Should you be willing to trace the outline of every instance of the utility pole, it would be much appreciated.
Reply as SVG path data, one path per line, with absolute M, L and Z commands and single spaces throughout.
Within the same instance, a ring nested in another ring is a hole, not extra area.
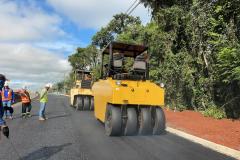
M 66 73 L 64 73 L 64 78 L 63 91 L 65 95 L 66 93 Z

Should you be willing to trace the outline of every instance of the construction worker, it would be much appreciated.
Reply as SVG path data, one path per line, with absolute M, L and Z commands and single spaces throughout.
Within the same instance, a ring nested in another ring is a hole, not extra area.
M 2 103 L 4 110 L 4 112 L 7 120 L 8 116 L 8 110 L 10 114 L 10 119 L 13 119 L 13 113 L 14 111 L 12 107 L 12 103 L 14 103 L 14 94 L 13 90 L 9 88 L 9 84 L 7 80 L 4 85 L 4 87 L 2 91 Z
M 9 130 L 8 126 L 7 126 L 5 121 L 3 119 L 4 111 L 3 109 L 1 96 L 0 97 L 0 133 L 2 130 L 3 135 L 7 137 L 8 139 L 9 134 Z M 4 75 L 0 74 L 0 96 L 2 91 L 2 89 L 4 86 L 6 79 Z
M 27 91 L 27 87 L 25 86 L 23 86 L 21 90 L 20 90 L 16 92 L 20 95 L 22 104 L 22 118 L 24 118 L 31 117 L 31 116 L 30 112 L 32 107 L 31 102 L 31 98 L 29 92 Z
M 47 83 L 42 91 L 41 90 L 40 97 L 40 105 L 39 116 L 39 120 L 42 121 L 46 120 L 47 119 L 45 115 L 45 111 L 46 105 L 48 101 L 48 92 L 51 87 L 51 85 L 49 82 L 48 85 Z
M 90 74 L 87 74 L 86 78 L 85 76 L 85 80 L 92 80 L 92 76 Z

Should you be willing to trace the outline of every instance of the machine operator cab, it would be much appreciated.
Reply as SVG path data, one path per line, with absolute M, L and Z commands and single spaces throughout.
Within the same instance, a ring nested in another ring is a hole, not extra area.
M 148 60 L 147 47 L 138 45 L 132 45 L 121 43 L 113 42 L 105 49 L 103 53 L 102 60 L 103 62 L 104 57 L 108 55 L 108 63 L 104 64 L 104 70 L 102 67 L 102 78 L 104 78 L 111 77 L 112 79 L 119 80 L 129 79 L 130 80 L 147 80 L 149 76 L 148 71 Z M 129 66 L 129 64 L 131 65 L 133 66 Z
M 74 71 L 74 75 L 75 83 L 76 87 L 81 88 L 91 89 L 92 83 L 92 76 L 90 71 L 82 70 L 76 70 Z
M 144 135 L 155 134 L 159 134 L 163 132 L 165 128 L 165 117 L 162 108 L 164 105 L 164 88 L 157 85 L 149 80 L 149 69 L 147 47 L 142 45 L 137 45 L 115 42 L 111 42 L 104 50 L 102 53 L 101 79 L 94 83 L 92 88 L 94 99 L 94 113 L 96 118 L 105 124 L 105 131 L 107 135 L 111 136 L 128 135 L 126 136 L 139 134 Z

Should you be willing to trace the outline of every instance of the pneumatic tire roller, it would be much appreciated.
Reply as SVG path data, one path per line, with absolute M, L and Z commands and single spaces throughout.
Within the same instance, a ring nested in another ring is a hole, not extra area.
M 107 65 L 102 64 L 102 75 L 101 79 L 94 83 L 92 88 L 94 99 L 94 114 L 97 119 L 104 123 L 106 135 L 111 136 L 131 136 L 139 134 L 140 135 L 158 135 L 165 132 L 165 116 L 162 108 L 164 105 L 164 84 L 158 85 L 150 81 L 148 76 L 149 70 L 147 56 L 147 47 L 139 45 L 134 45 L 116 42 L 112 42 L 102 53 L 102 63 L 105 55 L 109 56 L 109 60 Z M 128 72 L 124 67 L 124 61 L 126 57 L 134 59 L 133 66 Z

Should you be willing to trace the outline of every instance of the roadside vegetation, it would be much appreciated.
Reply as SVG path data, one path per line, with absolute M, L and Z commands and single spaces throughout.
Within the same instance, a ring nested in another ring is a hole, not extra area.
M 183 110 L 188 109 L 202 112 L 204 115 L 220 119 L 225 117 L 230 118 L 240 118 L 240 15 L 240 0 L 170 0 L 166 1 L 162 0 L 140 0 L 144 5 L 150 9 L 152 16 L 152 20 L 148 24 L 143 25 L 139 18 L 130 16 L 123 14 L 116 14 L 113 18 L 107 25 L 102 27 L 92 38 L 92 44 L 84 48 L 78 48 L 74 54 L 69 57 L 69 61 L 73 68 L 89 68 L 93 71 L 96 81 L 99 77 L 99 50 L 105 46 L 110 41 L 115 40 L 125 42 L 148 45 L 151 54 L 150 61 L 150 78 L 157 83 L 161 82 L 165 83 L 166 89 L 166 101 L 167 105 L 174 109 Z M 72 76 L 71 73 L 64 83 L 68 89 L 72 87 Z M 63 81 L 56 85 L 63 88 Z

